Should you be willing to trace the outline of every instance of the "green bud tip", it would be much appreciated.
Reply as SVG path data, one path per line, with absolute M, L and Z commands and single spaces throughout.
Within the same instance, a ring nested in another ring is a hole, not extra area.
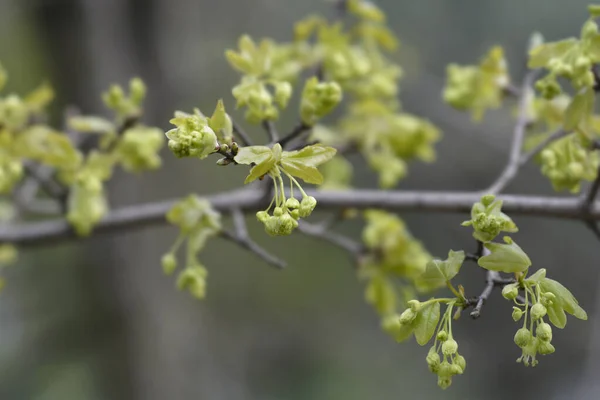
M 495 195 L 491 194 L 487 194 L 487 195 L 482 196 L 481 201 L 482 204 L 486 207 L 490 205 L 495 199 Z
M 437 335 L 437 340 L 444 342 L 448 339 L 448 335 L 446 331 L 444 330 L 440 330 Z
M 462 371 L 461 374 L 466 368 L 466 362 L 465 358 L 461 355 L 459 355 L 455 358 L 454 363 L 460 367 Z
M 269 215 L 266 211 L 260 211 L 256 213 L 257 220 L 263 223 L 265 223 L 270 216 Z
M 419 312 L 419 311 L 421 307 L 421 303 L 417 300 L 411 300 L 407 303 L 411 310 L 413 310 L 415 313 Z
M 555 347 L 548 341 L 540 341 L 538 344 L 537 351 L 542 355 L 547 355 L 551 354 L 555 352 Z
M 273 216 L 275 217 L 279 217 L 283 215 L 283 209 L 280 207 L 275 207 L 274 211 L 273 212 Z
M 407 325 L 413 322 L 416 317 L 416 313 L 411 309 L 409 308 L 404 311 L 400 316 L 400 323 L 404 325 Z
M 453 339 L 447 339 L 442 345 L 442 353 L 447 356 L 448 356 L 452 355 L 456 353 L 458 348 L 458 343 Z

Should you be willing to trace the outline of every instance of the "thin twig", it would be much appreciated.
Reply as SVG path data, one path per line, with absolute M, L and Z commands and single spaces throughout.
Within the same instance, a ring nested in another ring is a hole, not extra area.
M 345 236 L 328 230 L 319 225 L 314 225 L 301 221 L 297 230 L 306 235 L 322 239 L 346 251 L 355 258 L 357 258 L 364 253 L 364 249 L 361 244 Z
M 279 144 L 283 147 L 287 146 L 286 145 L 297 137 L 311 129 L 312 127 L 302 122 L 301 122 L 293 128 L 291 132 L 278 141 Z
M 259 257 L 268 264 L 273 266 L 279 269 L 283 269 L 287 266 L 286 262 L 276 257 L 268 252 L 263 248 L 248 238 L 240 238 L 239 235 L 228 230 L 222 230 L 221 233 L 221 237 L 228 240 L 253 253 Z
M 528 109 L 531 91 L 531 87 L 537 74 L 537 69 L 527 73 L 522 84 L 517 121 L 514 129 L 512 143 L 508 162 L 502 173 L 487 191 L 489 193 L 496 194 L 501 192 L 514 178 L 520 166 L 521 151 L 525 135 L 526 128 L 529 123 Z
M 488 271 L 486 275 L 486 284 L 482 293 L 478 296 L 476 304 L 473 310 L 470 314 L 472 318 L 476 319 L 480 317 L 482 308 L 485 302 L 492 292 L 495 285 L 496 285 L 495 281 L 499 276 L 498 272 L 492 271 Z
M 519 168 L 525 165 L 551 143 L 569 134 L 570 133 L 563 129 L 559 129 L 553 133 L 545 139 L 529 152 L 522 155 L 519 161 Z
M 240 143 L 244 146 L 252 146 L 253 142 L 252 141 L 248 135 L 243 129 L 236 121 L 232 120 L 233 132 L 235 136 L 239 139 Z
M 273 122 L 269 120 L 265 120 L 262 124 L 268 135 L 271 143 L 274 143 L 278 141 L 279 137 L 278 133 Z

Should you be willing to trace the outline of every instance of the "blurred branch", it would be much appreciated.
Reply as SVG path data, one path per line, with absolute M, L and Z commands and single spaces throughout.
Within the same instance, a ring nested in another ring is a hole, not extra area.
M 522 155 L 519 161 L 519 168 L 527 163 L 543 150 L 546 146 L 555 141 L 569 134 L 570 133 L 562 129 L 559 129 L 553 133 L 529 152 Z
M 526 128 L 529 123 L 528 109 L 530 98 L 531 88 L 537 74 L 537 70 L 532 70 L 527 73 L 524 79 L 520 93 L 519 105 L 517 122 L 514 129 L 512 143 L 508 162 L 502 173 L 487 191 L 494 194 L 501 192 L 515 177 L 521 165 L 520 161 L 521 157 L 521 152 L 525 135 Z
M 301 122 L 293 128 L 291 132 L 278 141 L 281 146 L 284 147 L 290 142 L 305 132 L 306 132 L 312 128 L 312 127 L 302 122 Z
M 233 132 L 234 134 L 240 141 L 243 146 L 251 146 L 253 143 L 249 136 L 248 135 L 239 124 L 232 119 Z
M 278 141 L 279 137 L 278 133 L 273 122 L 268 120 L 264 120 L 262 124 L 268 135 L 270 140 L 270 142 L 274 143 Z
M 250 238 L 248 234 L 244 215 L 240 209 L 234 208 L 231 212 L 232 218 L 234 223 L 235 233 L 226 230 L 222 232 L 221 236 L 235 243 L 249 251 L 255 254 L 269 264 L 277 268 L 281 269 L 286 267 L 286 262 L 272 255 L 253 241 Z
M 305 222 L 300 222 L 298 228 L 300 232 L 306 235 L 322 239 L 346 251 L 355 258 L 358 258 L 364 251 L 363 246 L 359 243 L 343 235 L 330 231 L 324 226 L 310 224 Z
M 307 194 L 316 196 L 321 210 L 337 210 L 345 208 L 355 208 L 359 209 L 376 208 L 400 211 L 469 213 L 474 202 L 479 201 L 481 192 L 437 192 L 358 190 L 344 191 L 307 191 Z M 582 210 L 579 199 L 562 197 L 546 197 L 515 195 L 501 195 L 504 212 L 516 214 L 579 220 L 600 220 L 600 203 L 594 202 L 587 211 Z M 160 202 L 124 207 L 110 211 L 96 227 L 95 233 L 99 234 L 146 227 L 165 223 L 165 215 L 175 202 L 175 199 Z M 11 243 L 23 245 L 33 245 L 77 238 L 66 220 L 61 218 L 55 220 L 17 224 L 8 224 L 0 227 L 0 243 Z M 265 194 L 264 187 L 257 187 L 226 192 L 206 197 L 217 211 L 226 212 L 235 208 L 245 211 L 255 211 L 267 206 L 269 198 Z

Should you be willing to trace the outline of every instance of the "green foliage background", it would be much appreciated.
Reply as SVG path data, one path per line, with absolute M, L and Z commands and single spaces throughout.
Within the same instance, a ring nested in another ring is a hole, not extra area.
M 415 397 L 419 399 L 598 398 L 597 373 L 600 357 L 597 289 L 600 279 L 597 266 L 598 244 L 580 223 L 515 217 L 521 233 L 516 235 L 537 268 L 545 268 L 575 293 L 590 315 L 590 323 L 571 325 L 567 331 L 555 332 L 554 344 L 561 349 L 532 371 L 514 363 L 519 353 L 510 339 L 515 331 L 505 300 L 493 295 L 479 321 L 465 320 L 455 326 L 461 338 L 461 351 L 469 361 L 469 372 L 443 393 L 431 383 L 426 364 L 421 362 L 422 349 L 411 344 L 398 345 L 380 330 L 378 318 L 363 301 L 363 289 L 345 255 L 316 241 L 296 235 L 269 241 L 253 218 L 248 222 L 258 242 L 291 261 L 289 270 L 275 271 L 229 244 L 216 241 L 202 255 L 212 270 L 208 298 L 200 303 L 173 289 L 173 281 L 162 274 L 159 259 L 176 232 L 168 227 L 93 239 L 89 242 L 21 252 L 21 262 L 5 272 L 10 283 L 0 297 L 0 398 L 13 399 L 346 399 Z M 128 0 L 83 1 L 67 0 L 0 0 L 0 59 L 12 76 L 8 90 L 25 91 L 34 88 L 42 77 L 52 81 L 58 94 L 56 122 L 64 105 L 75 104 L 88 113 L 103 113 L 98 94 L 112 82 L 126 83 L 130 76 L 139 74 L 149 86 L 146 122 L 164 128 L 174 109 L 213 109 L 216 97 L 233 104 L 229 92 L 238 77 L 227 65 L 222 50 L 233 47 L 240 33 L 288 39 L 293 21 L 313 11 L 329 12 L 328 4 L 319 0 L 295 1 L 253 0 Z M 404 189 L 471 190 L 485 187 L 505 163 L 512 124 L 506 112 L 492 112 L 481 125 L 472 125 L 467 115 L 453 111 L 439 100 L 447 63 L 473 64 L 493 44 L 505 46 L 514 78 L 524 71 L 526 41 L 533 30 L 541 31 L 549 41 L 577 34 L 586 14 L 587 1 L 529 0 L 482 1 L 432 0 L 377 2 L 387 13 L 391 26 L 402 40 L 400 57 L 407 74 L 400 87 L 404 108 L 434 121 L 446 135 L 438 146 L 438 163 L 411 165 L 410 175 L 399 186 Z M 209 193 L 237 186 L 246 172 L 191 160 L 175 160 L 165 148 L 165 167 L 157 172 L 112 181 L 109 193 L 113 207 L 185 195 L 190 192 Z M 443 257 L 449 248 L 468 247 L 473 243 L 470 230 L 460 228 L 461 215 L 403 215 L 414 236 L 422 240 L 434 256 Z M 526 167 L 508 191 L 516 193 L 552 193 L 552 188 L 535 167 Z M 463 267 L 465 287 L 482 287 L 482 271 Z M 376 178 L 365 170 L 357 171 L 363 185 L 376 187 Z M 279 122 L 282 131 L 296 123 L 292 113 Z M 349 223 L 342 228 L 359 235 L 359 227 Z

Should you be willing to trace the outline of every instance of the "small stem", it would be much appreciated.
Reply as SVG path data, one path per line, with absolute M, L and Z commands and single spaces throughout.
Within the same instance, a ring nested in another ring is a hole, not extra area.
M 301 135 L 303 133 L 313 128 L 303 122 L 301 122 L 293 128 L 291 132 L 278 141 L 281 146 L 284 147 L 297 137 Z

